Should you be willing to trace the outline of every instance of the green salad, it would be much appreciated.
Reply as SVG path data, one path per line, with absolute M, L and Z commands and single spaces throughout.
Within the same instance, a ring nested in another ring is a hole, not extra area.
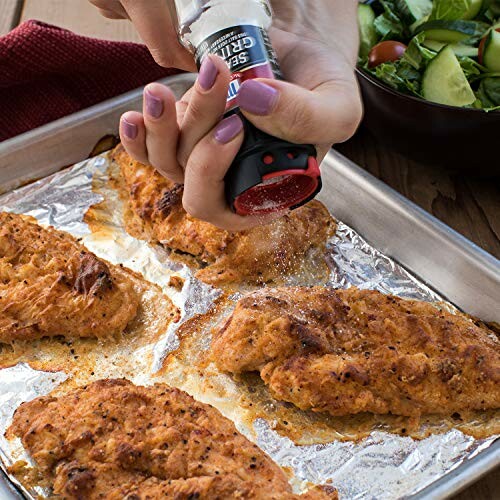
M 488 111 L 500 110 L 500 0 L 373 0 L 359 4 L 358 12 L 361 41 L 358 66 L 392 88 L 407 94 L 445 105 L 482 109 Z

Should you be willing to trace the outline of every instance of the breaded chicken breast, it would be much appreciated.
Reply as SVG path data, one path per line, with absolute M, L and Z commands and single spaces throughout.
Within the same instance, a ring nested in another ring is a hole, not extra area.
M 486 328 L 475 324 L 465 316 L 440 310 L 428 303 L 406 300 L 369 290 L 335 290 L 322 287 L 266 289 L 248 295 L 239 301 L 233 313 L 214 332 L 212 347 L 213 358 L 219 369 L 228 373 L 258 372 L 276 399 L 292 403 L 301 409 L 328 413 L 339 416 L 365 412 L 411 416 L 426 414 L 451 414 L 464 410 L 494 409 L 500 407 L 500 344 L 494 333 Z
M 293 494 L 282 470 L 263 452 L 239 433 L 231 422 L 210 406 L 197 402 L 186 393 L 163 384 L 146 387 L 137 386 L 123 379 L 119 380 L 102 380 L 59 397 L 41 397 L 20 406 L 7 433 L 8 438 L 19 436 L 44 476 L 50 479 L 55 494 L 65 499 L 125 499 L 129 500 L 170 498 L 181 499 L 254 499 L 258 498 L 283 499 L 300 498 Z M 337 498 L 333 487 L 310 492 L 301 498 Z
M 125 195 L 133 221 L 129 226 L 135 227 L 134 233 L 154 242 L 158 242 L 172 250 L 190 255 L 206 267 L 198 272 L 196 276 L 206 283 L 220 284 L 246 281 L 254 283 L 268 283 L 279 277 L 296 271 L 307 254 L 313 249 L 323 254 L 327 238 L 335 233 L 336 224 L 325 207 L 318 201 L 311 202 L 272 224 L 237 233 L 229 232 L 187 215 L 182 206 L 183 187 L 170 182 L 151 167 L 139 163 L 130 158 L 121 145 L 113 153 L 113 159 L 119 165 L 123 179 Z
M 9 213 L 0 213 L 0 342 L 7 343 L 17 340 L 29 340 L 60 335 L 67 338 L 90 337 L 109 337 L 122 332 L 136 315 L 140 299 L 126 275 L 110 264 L 98 258 L 68 234 L 50 228 L 44 228 L 37 224 L 35 218 Z

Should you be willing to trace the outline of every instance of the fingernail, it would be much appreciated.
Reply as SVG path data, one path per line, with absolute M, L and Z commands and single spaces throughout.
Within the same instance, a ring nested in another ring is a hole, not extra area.
M 210 57 L 206 57 L 203 62 L 200 68 L 198 79 L 200 86 L 205 90 L 210 90 L 215 83 L 218 73 L 218 69 Z
M 144 93 L 145 95 L 146 111 L 149 116 L 156 119 L 161 117 L 164 108 L 162 100 L 150 93 L 150 92 L 147 88 Z
M 278 101 L 279 93 L 276 89 L 266 84 L 253 80 L 246 80 L 241 86 L 238 93 L 238 105 L 244 110 L 257 115 L 266 115 L 270 113 Z
M 236 115 L 233 115 L 227 118 L 226 118 L 219 123 L 216 128 L 215 133 L 215 138 L 219 143 L 226 144 L 236 137 L 243 129 L 243 123 L 240 117 Z
M 131 140 L 133 140 L 137 137 L 138 133 L 138 126 L 128 121 L 124 118 L 122 118 L 122 131 L 125 137 Z

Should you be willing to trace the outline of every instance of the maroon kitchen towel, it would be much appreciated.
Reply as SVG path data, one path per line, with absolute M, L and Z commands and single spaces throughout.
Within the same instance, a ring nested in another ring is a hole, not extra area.
M 14 136 L 69 114 L 163 77 L 178 73 L 176 69 L 166 69 L 156 64 L 146 47 L 135 43 L 100 40 L 78 35 L 70 31 L 34 20 L 30 20 L 23 23 L 6 35 L 0 38 L 0 141 Z

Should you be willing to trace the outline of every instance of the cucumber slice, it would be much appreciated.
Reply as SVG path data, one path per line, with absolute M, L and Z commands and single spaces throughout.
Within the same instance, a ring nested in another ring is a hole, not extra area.
M 462 44 L 452 44 L 451 47 L 454 52 L 457 56 L 464 57 L 468 57 L 477 58 L 478 56 L 478 48 Z
M 489 26 L 485 23 L 474 21 L 467 21 L 459 20 L 455 21 L 438 20 L 427 22 L 419 26 L 416 31 L 417 34 L 423 31 L 426 33 L 426 38 L 447 43 L 458 43 L 472 37 L 480 37 L 486 32 Z
M 449 44 L 455 54 L 462 57 L 478 57 L 478 48 L 458 43 L 456 44 Z M 446 44 L 435 40 L 428 40 L 426 39 L 423 43 L 424 46 L 436 52 L 438 52 L 444 48 Z
M 491 30 L 486 39 L 484 47 L 483 58 L 483 64 L 490 70 L 495 72 L 500 71 L 500 32 L 494 31 L 496 30 Z
M 423 24 L 428 21 L 429 16 L 424 16 L 423 18 L 417 21 L 416 21 L 410 25 L 410 31 L 411 33 L 415 33 L 419 27 Z
M 371 6 L 364 4 L 358 4 L 358 18 L 360 38 L 360 50 L 359 55 L 363 58 L 367 57 L 371 49 L 378 41 L 378 36 L 374 26 L 375 14 Z
M 424 98 L 429 101 L 452 106 L 467 106 L 473 104 L 476 99 L 475 95 L 462 69 L 458 60 L 451 47 L 445 46 L 438 54 L 428 65 L 423 77 L 422 84 L 422 90 Z
M 427 16 L 431 13 L 433 4 L 431 0 L 396 0 L 396 5 L 404 21 L 408 24 L 412 24 L 418 21 Z

